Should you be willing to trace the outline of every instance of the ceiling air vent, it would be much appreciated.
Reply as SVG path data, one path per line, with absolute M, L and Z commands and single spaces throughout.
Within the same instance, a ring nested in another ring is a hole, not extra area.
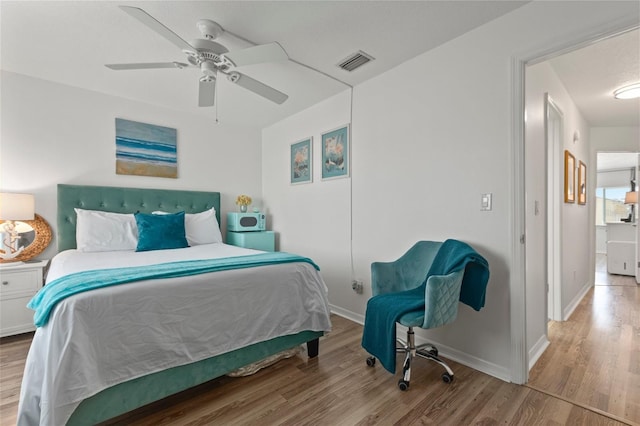
M 342 69 L 350 72 L 375 59 L 371 56 L 361 51 L 358 51 L 347 58 L 337 65 Z

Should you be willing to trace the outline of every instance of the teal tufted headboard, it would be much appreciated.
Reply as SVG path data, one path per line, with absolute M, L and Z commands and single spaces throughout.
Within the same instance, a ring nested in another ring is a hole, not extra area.
M 148 213 L 159 210 L 173 213 L 181 211 L 188 213 L 198 213 L 215 207 L 217 220 L 220 225 L 220 192 L 185 191 L 181 190 L 149 189 L 59 184 L 57 188 L 57 235 L 58 251 L 76 248 L 76 215 L 74 208 L 106 211 L 120 213 L 133 213 L 137 212 Z

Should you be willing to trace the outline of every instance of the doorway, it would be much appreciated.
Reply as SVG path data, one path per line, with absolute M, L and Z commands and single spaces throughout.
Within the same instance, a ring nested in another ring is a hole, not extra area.
M 545 93 L 545 128 L 547 159 L 547 319 L 561 321 L 562 317 L 561 265 L 562 255 L 562 236 L 560 229 L 562 221 L 561 215 L 562 195 L 562 152 L 564 144 L 563 139 L 564 125 L 562 112 L 552 99 L 548 93 Z
M 567 350 L 555 344 L 545 351 L 544 340 L 549 336 L 548 319 L 563 320 L 575 312 L 570 321 L 557 324 L 575 327 L 566 334 L 578 338 L 576 345 L 586 349 L 578 355 L 589 358 L 591 349 L 603 347 L 586 345 L 576 327 L 589 324 L 586 314 L 597 313 L 604 319 L 604 314 L 594 307 L 600 299 L 603 305 L 607 298 L 593 292 L 595 265 L 595 212 L 596 164 L 595 153 L 604 146 L 637 152 L 638 123 L 625 125 L 635 129 L 627 135 L 623 124 L 594 124 L 586 117 L 582 118 L 582 111 L 562 84 L 566 81 L 558 77 L 549 63 L 554 55 L 522 61 L 525 96 L 524 144 L 520 147 L 525 170 L 520 172 L 521 185 L 526 195 L 520 200 L 526 237 L 523 274 L 526 294 L 526 358 L 530 369 L 544 351 L 545 358 L 536 369 L 552 366 L 563 367 L 551 373 L 564 386 L 570 373 L 567 366 L 576 365 L 575 353 L 567 356 Z M 575 155 L 575 163 L 584 162 L 587 168 L 586 202 L 564 202 L 564 166 L 563 156 L 565 148 Z M 572 390 L 578 389 L 586 395 L 583 404 L 604 409 L 588 399 L 599 393 L 585 382 L 566 385 Z M 629 31 L 608 31 L 609 37 L 591 41 L 582 45 L 595 45 L 632 31 L 638 34 L 636 28 Z M 529 70 L 532 65 L 542 67 L 548 74 L 539 74 L 535 78 L 529 79 Z M 546 212 L 544 224 L 536 217 L 539 202 L 547 203 L 542 211 Z M 617 355 L 617 345 L 605 345 L 608 351 Z M 576 272 L 589 274 L 588 282 L 578 275 L 576 284 Z M 586 378 L 595 373 L 585 371 L 588 366 L 580 366 Z M 615 324 L 615 314 L 605 320 Z M 527 383 L 529 371 L 522 372 Z M 615 303 L 611 305 L 611 313 L 619 305 Z M 608 362 L 612 357 L 604 357 L 601 362 Z M 541 271 L 537 276 L 533 271 L 538 267 Z M 628 145 L 622 148 L 621 143 L 633 144 L 632 148 Z M 569 46 L 564 46 L 564 53 L 569 52 Z M 542 189 L 541 181 L 547 182 Z
M 516 58 L 513 63 L 515 79 L 513 101 L 515 139 L 519 141 L 514 150 L 514 161 L 517 166 L 514 178 L 516 213 L 514 217 L 514 229 L 519 240 L 514 239 L 514 270 L 524 286 L 519 287 L 517 280 L 511 288 L 512 299 L 511 312 L 525 312 L 525 321 L 512 316 L 512 380 L 518 383 L 526 383 L 529 369 L 547 346 L 547 323 L 549 318 L 568 317 L 592 285 L 595 268 L 595 254 L 592 249 L 595 245 L 594 220 L 595 158 L 593 128 L 600 126 L 604 128 L 610 125 L 592 122 L 588 116 L 578 119 L 582 111 L 563 87 L 564 79 L 556 77 L 556 83 L 549 85 L 546 79 L 530 79 L 528 74 L 530 67 L 540 65 L 555 74 L 549 63 L 556 58 L 593 45 L 607 45 L 606 41 L 637 30 L 637 24 L 625 28 L 613 25 L 609 28 L 598 33 L 579 37 L 555 47 Z M 551 174 L 551 170 L 564 171 L 563 151 L 559 151 L 557 160 L 552 156 L 556 151 L 547 147 L 547 136 L 553 139 L 558 114 L 564 119 L 563 144 L 575 155 L 576 163 L 585 162 L 587 169 L 587 203 L 566 204 L 560 194 L 549 193 L 548 188 L 555 187 L 564 196 L 563 186 L 556 180 L 564 176 Z M 548 108 L 550 123 L 546 128 L 545 92 L 552 95 L 551 101 L 558 111 Z M 602 142 L 620 139 L 599 137 Z M 554 204 L 560 207 L 560 216 L 553 209 Z M 536 91 L 530 92 L 530 85 L 535 86 Z M 583 72 L 590 68 L 578 66 Z M 634 151 L 638 147 L 636 134 Z M 625 124 L 613 124 L 609 126 L 625 126 Z M 563 250 L 562 239 L 567 243 Z M 599 90 L 600 95 L 608 90 Z M 518 116 L 525 118 L 519 122 Z

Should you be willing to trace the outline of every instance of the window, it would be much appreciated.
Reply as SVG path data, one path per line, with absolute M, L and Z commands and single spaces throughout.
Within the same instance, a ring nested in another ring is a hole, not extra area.
M 625 205 L 624 202 L 626 192 L 629 191 L 629 187 L 598 187 L 595 195 L 596 203 L 596 225 L 605 225 L 609 222 L 620 222 L 620 219 L 627 218 L 630 212 L 629 206 Z

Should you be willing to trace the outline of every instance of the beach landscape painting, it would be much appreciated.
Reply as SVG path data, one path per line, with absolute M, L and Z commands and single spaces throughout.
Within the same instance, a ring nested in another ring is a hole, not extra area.
M 171 178 L 177 178 L 177 133 L 176 129 L 116 118 L 116 174 L 160 177 Z

